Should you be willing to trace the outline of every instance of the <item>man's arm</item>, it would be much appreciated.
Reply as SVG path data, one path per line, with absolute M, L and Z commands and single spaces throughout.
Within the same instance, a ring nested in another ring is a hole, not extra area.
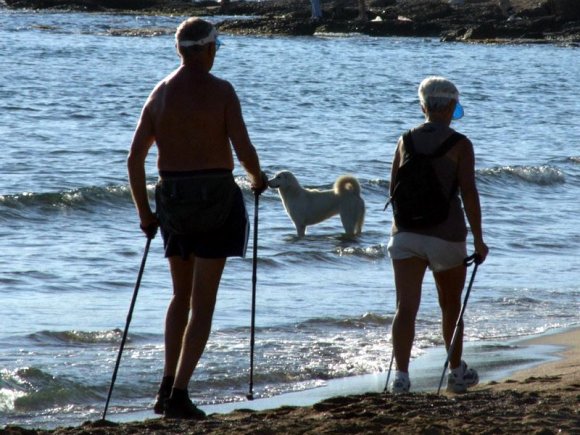
M 262 175 L 259 159 L 255 148 L 251 142 L 243 117 L 240 103 L 234 88 L 230 86 L 225 115 L 227 134 L 232 144 L 237 157 L 242 166 L 249 175 L 252 186 L 258 190 L 262 190 L 265 186 L 263 185 L 267 182 Z
M 127 161 L 128 172 L 132 196 L 139 216 L 141 227 L 146 228 L 158 221 L 151 210 L 148 198 L 146 187 L 145 161 L 149 151 L 155 139 L 152 121 L 148 111 L 147 106 L 145 106 L 142 112 L 133 137 Z

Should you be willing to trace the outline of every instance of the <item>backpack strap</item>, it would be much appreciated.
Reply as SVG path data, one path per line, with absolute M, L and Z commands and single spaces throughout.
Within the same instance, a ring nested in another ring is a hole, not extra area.
M 404 149 L 405 154 L 412 155 L 415 153 L 415 148 L 414 141 L 412 137 L 411 130 L 409 130 L 404 133 L 402 137 L 403 141 Z
M 461 140 L 466 138 L 464 135 L 457 132 L 454 132 L 439 146 L 435 152 L 429 155 L 434 158 L 440 157 L 444 155 L 457 143 Z
M 432 154 L 427 155 L 432 158 L 436 158 L 440 157 L 444 155 L 457 143 L 461 140 L 466 138 L 463 134 L 457 132 L 453 132 Z M 402 137 L 404 146 L 405 153 L 412 156 L 415 152 L 415 146 L 410 129 L 404 133 Z

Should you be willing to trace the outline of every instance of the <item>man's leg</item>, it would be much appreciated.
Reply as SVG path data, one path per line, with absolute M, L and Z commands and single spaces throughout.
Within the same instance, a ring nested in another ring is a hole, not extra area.
M 393 346 L 397 370 L 403 372 L 408 372 L 410 356 L 415 333 L 415 320 L 420 304 L 422 283 L 427 266 L 427 262 L 419 258 L 413 257 L 412 258 L 400 260 L 393 260 L 393 265 L 397 298 L 397 309 L 393 323 L 392 333 L 393 337 Z
M 434 278 L 437 286 L 439 301 L 442 313 L 442 328 L 443 336 L 447 350 L 449 349 L 454 331 L 461 308 L 461 296 L 465 282 L 466 276 L 466 267 L 462 265 L 442 272 L 434 272 Z M 449 358 L 450 368 L 455 368 L 460 365 L 463 346 L 463 322 L 458 327 L 458 333 L 453 353 Z
M 312 18 L 315 19 L 320 19 L 322 16 L 321 4 L 321 0 L 311 0 Z
M 358 20 L 365 21 L 367 21 L 368 17 L 367 16 L 367 11 L 366 4 L 365 0 L 358 0 L 358 5 L 359 11 Z
M 184 332 L 188 322 L 190 307 L 193 282 L 194 259 L 192 255 L 187 261 L 177 256 L 169 258 L 170 269 L 173 283 L 173 296 L 168 307 L 165 322 L 165 361 L 164 376 L 175 376 L 177 364 L 181 350 L 183 340 Z
M 186 391 L 190 379 L 205 348 L 210 333 L 214 309 L 219 285 L 226 260 L 225 258 L 213 259 L 196 258 L 193 273 L 193 290 L 191 294 L 191 317 L 186 327 L 174 383 L 174 388 Z
M 184 332 L 188 322 L 192 288 L 194 260 L 192 256 L 188 260 L 184 260 L 177 256 L 169 257 L 169 262 L 173 285 L 173 296 L 169 304 L 166 315 L 165 324 L 165 358 L 164 375 L 158 391 L 156 401 L 154 407 L 154 412 L 158 414 L 163 414 L 166 400 L 170 395 L 173 385 L 177 364 L 181 350 Z

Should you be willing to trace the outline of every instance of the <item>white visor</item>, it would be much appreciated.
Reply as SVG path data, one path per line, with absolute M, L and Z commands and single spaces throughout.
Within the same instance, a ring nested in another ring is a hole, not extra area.
M 197 40 L 186 40 L 178 41 L 178 45 L 185 48 L 195 46 L 202 46 L 209 43 L 213 42 L 217 42 L 216 41 L 218 35 L 217 32 L 215 28 L 212 28 L 212 29 L 209 34 L 209 35 L 204 38 Z

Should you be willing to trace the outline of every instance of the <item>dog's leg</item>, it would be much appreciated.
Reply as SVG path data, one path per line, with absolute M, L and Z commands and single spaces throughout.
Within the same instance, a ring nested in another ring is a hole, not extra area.
M 340 210 L 340 218 L 345 232 L 347 236 L 353 236 L 357 234 L 357 211 L 349 204 L 342 204 Z
M 303 237 L 305 236 L 306 231 L 306 227 L 305 225 L 301 225 L 295 224 L 296 229 L 298 237 L 302 238 Z
M 353 198 L 352 200 L 342 202 L 340 209 L 340 216 L 342 224 L 346 234 L 349 236 L 359 235 L 362 231 L 364 221 L 365 209 L 364 201 L 360 198 Z
M 362 229 L 364 224 L 366 211 L 364 200 L 361 197 L 359 204 L 359 210 L 357 218 L 356 233 L 357 235 L 362 233 Z

